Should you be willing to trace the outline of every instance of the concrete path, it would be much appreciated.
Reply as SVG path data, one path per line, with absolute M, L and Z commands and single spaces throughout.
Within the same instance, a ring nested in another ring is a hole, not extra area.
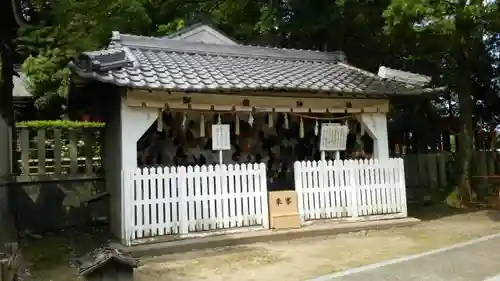
M 272 230 L 238 231 L 216 235 L 210 235 L 202 234 L 185 239 L 176 239 L 172 240 L 172 236 L 168 235 L 160 237 L 142 239 L 139 243 L 130 247 L 127 247 L 119 243 L 111 243 L 112 246 L 130 253 L 137 258 L 187 252 L 197 250 L 211 249 L 223 247 L 250 244 L 262 242 L 293 240 L 293 239 L 329 236 L 336 234 L 354 232 L 365 230 L 378 230 L 387 229 L 395 227 L 404 227 L 417 225 L 421 221 L 417 219 L 408 217 L 386 220 L 355 222 L 348 222 L 338 223 L 338 222 L 314 224 L 296 229 L 289 229 L 276 231 Z
M 393 281 L 399 280 L 412 281 L 481 281 L 485 280 L 490 281 L 500 281 L 500 234 L 496 234 L 434 251 L 380 263 L 336 273 L 326 276 L 319 277 L 308 281 Z

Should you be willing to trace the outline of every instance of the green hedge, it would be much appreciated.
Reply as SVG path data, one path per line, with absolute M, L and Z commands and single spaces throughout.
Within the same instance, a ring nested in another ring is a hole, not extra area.
M 16 127 L 42 128 L 100 128 L 104 127 L 104 123 L 98 122 L 87 122 L 79 121 L 57 120 L 35 120 L 33 121 L 28 121 L 20 122 L 16 123 Z

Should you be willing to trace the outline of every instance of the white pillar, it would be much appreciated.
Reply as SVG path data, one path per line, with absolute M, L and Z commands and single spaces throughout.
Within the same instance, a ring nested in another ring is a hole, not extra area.
M 374 158 L 381 159 L 389 159 L 389 145 L 388 140 L 387 121 L 387 117 L 386 113 L 363 113 L 357 118 L 359 122 L 364 124 L 366 132 L 370 135 L 374 142 Z
M 127 106 L 122 100 L 120 109 L 121 121 L 121 145 L 122 165 L 122 169 L 137 168 L 137 142 L 139 139 L 153 123 L 157 118 L 158 114 L 156 108 L 134 108 Z
M 127 243 L 127 224 L 125 221 L 125 208 L 130 207 L 123 205 L 124 192 L 130 191 L 124 188 L 124 183 L 122 177 L 122 169 L 137 169 L 137 141 L 158 117 L 157 109 L 153 108 L 133 108 L 129 107 L 121 100 L 114 117 L 115 121 L 106 126 L 114 126 L 108 129 L 114 133 L 111 135 L 107 135 L 108 139 L 108 144 L 106 148 L 108 152 L 106 164 L 109 165 L 106 171 L 107 179 L 113 182 L 107 182 L 107 191 L 111 194 L 110 207 L 110 228 L 114 235 L 121 238 L 122 243 Z

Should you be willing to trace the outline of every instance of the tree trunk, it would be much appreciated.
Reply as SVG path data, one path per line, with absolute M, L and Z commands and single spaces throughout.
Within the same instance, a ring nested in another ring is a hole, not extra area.
M 14 242 L 17 240 L 14 222 L 10 211 L 10 207 L 8 187 L 10 185 L 12 177 L 12 132 L 14 126 L 12 94 L 13 90 L 13 71 L 14 45 L 13 41 L 16 35 L 16 29 L 14 25 L 13 14 L 13 10 L 11 6 L 12 1 L 1 1 L 0 10 L 0 23 L 2 27 L 0 30 L 0 52 L 2 81 L 0 84 L 0 177 L 0 230 L 0 251 L 1 253 L 5 242 Z
M 470 41 L 474 40 L 473 31 L 473 23 L 465 12 L 466 4 L 466 0 L 461 0 L 457 6 L 457 12 L 455 24 L 454 49 L 454 54 L 457 64 L 457 70 L 458 78 L 456 82 L 457 87 L 456 90 L 459 95 L 459 143 L 457 157 L 458 178 L 456 187 L 454 192 L 448 196 L 447 203 L 455 207 L 461 207 L 465 204 L 470 203 L 472 196 L 472 192 L 470 180 L 471 166 L 471 161 L 473 146 L 472 138 L 473 134 L 473 123 L 472 119 L 473 111 L 473 106 L 471 97 L 472 89 L 470 80 L 471 68 L 469 65 L 470 57 Z
M 13 87 L 12 74 L 13 76 L 12 57 L 12 40 L 5 40 L 5 37 L 0 43 L 0 48 L 2 64 L 2 82 L 0 86 L 0 135 L 3 137 L 0 137 L 0 227 L 2 230 L 0 236 L 0 251 L 1 253 L 4 243 L 9 242 L 16 241 L 14 228 L 15 229 L 10 210 L 8 186 L 10 185 L 12 172 L 12 140 L 13 118 L 12 91 Z
M 459 97 L 460 105 L 460 115 L 459 119 L 460 123 L 459 137 L 460 141 L 460 145 L 458 153 L 458 162 L 457 160 L 459 174 L 457 190 L 458 201 L 459 205 L 470 202 L 472 198 L 472 192 L 470 182 L 470 171 L 471 169 L 470 162 L 472 155 L 472 150 L 473 146 L 472 139 L 473 130 L 472 121 L 472 103 L 470 94 L 467 90 L 470 82 L 466 81 L 460 86 L 463 90 Z

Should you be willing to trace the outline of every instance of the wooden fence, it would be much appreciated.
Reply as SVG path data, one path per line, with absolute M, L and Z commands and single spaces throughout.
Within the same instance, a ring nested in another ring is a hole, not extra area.
M 410 199 L 429 201 L 434 198 L 439 200 L 453 189 L 456 184 L 456 175 L 458 171 L 454 154 L 443 152 L 445 153 L 423 154 L 413 154 L 403 155 L 405 170 L 406 184 Z M 473 159 L 471 163 L 472 184 L 477 188 L 482 189 L 483 195 L 494 192 L 493 188 L 485 189 L 481 187 L 491 185 L 494 179 L 498 179 L 500 172 L 500 162 L 496 159 L 496 154 L 489 151 L 475 151 L 473 155 Z
M 97 128 L 71 128 L 61 127 L 43 128 L 25 127 L 19 126 L 14 137 L 13 149 L 14 165 L 13 169 L 16 182 L 15 188 L 9 189 L 9 204 L 14 211 L 14 221 L 18 231 L 36 233 L 77 226 L 87 227 L 90 221 L 105 221 L 108 216 L 108 198 L 103 180 L 100 157 L 101 130 Z
M 59 179 L 70 178 L 76 175 L 80 178 L 83 176 L 93 177 L 101 166 L 100 155 L 100 146 L 101 130 L 94 128 L 39 128 L 19 127 L 17 130 L 17 142 L 15 147 L 14 156 L 17 160 L 18 166 L 14 167 L 19 181 L 33 180 L 35 178 L 46 178 Z
M 356 220 L 361 217 L 375 216 L 379 218 L 407 217 L 404 171 L 402 159 L 374 160 L 317 161 L 296 162 L 294 167 L 295 177 L 295 187 L 298 197 L 299 213 L 303 222 L 308 221 L 322 219 L 349 218 Z
M 147 168 L 123 172 L 124 191 L 122 195 L 122 213 L 124 217 L 126 244 L 130 245 L 133 241 L 142 238 L 173 234 L 186 235 L 190 233 L 219 230 L 224 230 L 255 226 L 264 228 L 268 228 L 268 212 L 266 166 L 262 164 L 210 165 L 181 167 Z

